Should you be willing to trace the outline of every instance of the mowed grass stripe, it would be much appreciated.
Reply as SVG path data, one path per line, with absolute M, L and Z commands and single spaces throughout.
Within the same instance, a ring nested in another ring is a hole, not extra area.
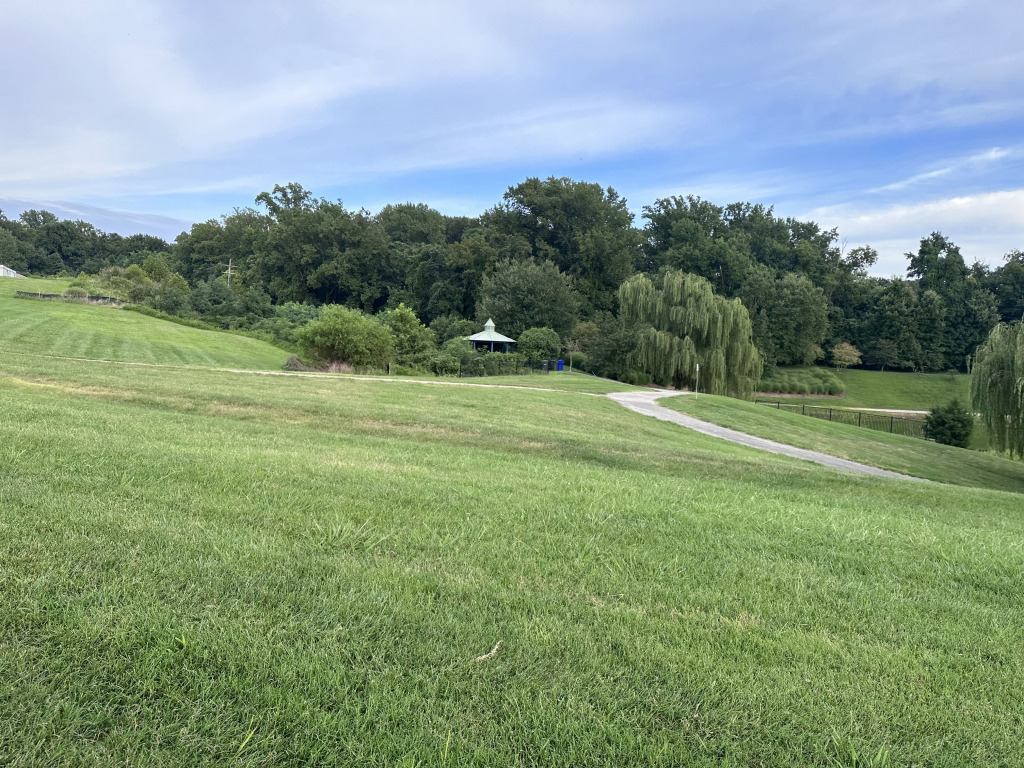
M 23 358 L 3 361 L 0 385 L 0 529 L 0 708 L 10 715 L 0 727 L 0 754 L 9 764 L 507 764 L 826 765 L 834 731 L 864 752 L 889 747 L 895 764 L 1014 763 L 1024 731 L 1018 683 L 1024 666 L 1021 551 L 1024 533 L 1018 498 L 1006 493 L 858 478 L 758 454 L 630 413 L 603 399 L 556 393 L 331 380 L 249 377 Z
M 0 321 L 0 350 L 19 351 L 57 356 L 93 358 L 159 364 L 280 370 L 289 353 L 268 344 L 239 335 L 195 329 L 111 307 L 13 298 L 13 292 L 8 285 L 0 287 Z M 58 292 L 58 286 L 35 285 L 42 292 Z M 10 278 L 8 282 L 18 283 L 18 279 Z

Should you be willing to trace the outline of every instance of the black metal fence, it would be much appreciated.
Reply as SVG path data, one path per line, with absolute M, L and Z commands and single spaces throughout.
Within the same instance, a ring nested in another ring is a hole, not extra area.
M 928 439 L 925 417 L 903 416 L 872 412 L 776 401 L 756 400 L 756 403 L 821 419 L 917 438 Z
M 14 292 L 17 297 L 41 299 L 46 300 L 60 300 L 73 301 L 77 300 L 103 304 L 124 305 L 124 301 L 115 297 L 89 295 L 77 297 L 69 297 L 62 294 L 50 294 L 20 291 Z

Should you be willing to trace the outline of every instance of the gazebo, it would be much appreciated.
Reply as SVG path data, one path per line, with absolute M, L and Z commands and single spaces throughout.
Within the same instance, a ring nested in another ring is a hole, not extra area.
M 488 319 L 484 326 L 484 331 L 467 337 L 474 349 L 481 350 L 510 352 L 510 344 L 516 344 L 515 340 L 496 332 L 494 323 L 492 319 Z

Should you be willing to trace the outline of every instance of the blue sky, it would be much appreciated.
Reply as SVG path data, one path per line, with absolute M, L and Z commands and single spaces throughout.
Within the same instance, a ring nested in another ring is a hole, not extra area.
M 777 212 L 837 227 L 848 248 L 869 242 L 881 252 L 877 274 L 903 273 L 904 253 L 935 229 L 959 243 L 967 258 L 993 263 L 1024 243 L 1024 6 L 1011 2 L 796 2 L 531 2 L 263 2 L 33 2 L 6 0 L 0 13 L 0 66 L 6 74 L 0 130 L 0 206 L 10 217 L 27 207 L 42 207 L 124 234 L 145 230 L 170 239 L 189 223 L 225 215 L 276 184 L 297 181 L 317 195 L 374 211 L 389 202 L 425 202 L 448 214 L 477 214 L 498 202 L 506 188 L 530 176 L 567 176 L 612 186 L 627 198 L 639 221 L 643 206 L 670 194 L 697 194 L 720 204 L 743 200 L 773 204 Z

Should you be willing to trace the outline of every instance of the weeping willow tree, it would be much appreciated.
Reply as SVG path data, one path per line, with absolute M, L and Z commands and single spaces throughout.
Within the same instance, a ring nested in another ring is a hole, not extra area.
M 678 388 L 696 386 L 698 363 L 700 367 L 700 391 L 742 398 L 751 397 L 762 373 L 763 359 L 752 340 L 752 327 L 747 310 L 738 299 L 728 300 L 713 293 L 711 284 L 704 278 L 679 271 L 667 271 L 660 290 L 644 275 L 636 275 L 621 285 L 619 291 L 620 315 L 625 322 L 640 326 L 638 347 L 631 357 L 630 364 L 650 374 L 657 383 L 671 384 Z
M 981 413 L 994 447 L 1001 451 L 1008 451 L 1012 456 L 1024 457 L 1024 323 L 995 325 L 988 338 L 975 352 L 972 369 L 971 395 L 973 407 Z

